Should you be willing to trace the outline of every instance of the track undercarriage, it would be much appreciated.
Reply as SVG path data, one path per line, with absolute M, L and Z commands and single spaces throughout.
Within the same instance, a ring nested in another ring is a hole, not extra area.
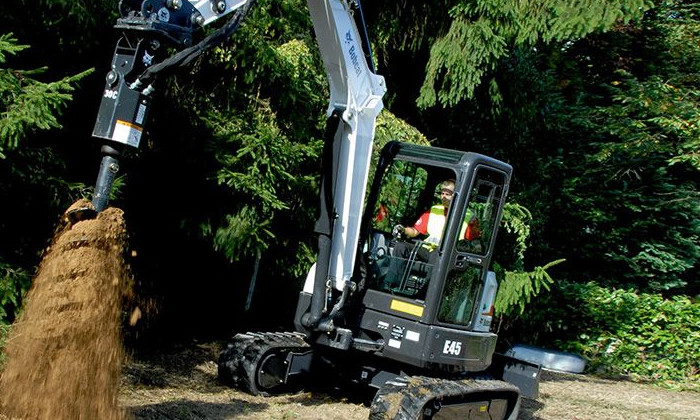
M 237 334 L 220 355 L 218 366 L 219 379 L 223 382 L 253 394 L 266 396 L 272 394 L 282 392 L 288 387 L 290 380 L 290 368 L 294 368 L 295 374 L 303 374 L 308 370 L 301 366 L 290 366 L 288 359 L 289 354 L 298 355 L 297 360 L 307 360 L 302 356 L 308 354 L 309 362 L 312 353 L 302 334 L 294 333 L 249 333 L 245 334 Z
M 504 419 L 514 420 L 517 416 L 519 403 L 518 388 L 506 382 L 490 379 L 446 379 L 418 376 L 402 377 L 388 382 L 378 390 L 370 409 L 369 420 L 402 419 Z
M 412 420 L 417 419 L 517 419 L 519 401 L 519 392 L 517 387 L 507 382 L 486 378 L 441 378 L 422 376 L 407 376 L 402 372 L 391 374 L 374 370 L 377 380 L 364 377 L 362 382 L 377 389 L 371 405 L 369 418 L 373 420 L 386 419 Z M 307 378 L 317 369 L 328 373 L 328 369 L 334 369 L 337 377 L 348 378 L 347 367 L 353 365 L 350 353 L 344 353 L 329 366 L 327 354 L 323 357 L 325 364 L 319 365 L 315 352 L 300 333 L 248 333 L 236 335 L 230 344 L 221 353 L 219 361 L 219 377 L 222 381 L 255 395 L 270 395 L 304 387 L 303 378 Z

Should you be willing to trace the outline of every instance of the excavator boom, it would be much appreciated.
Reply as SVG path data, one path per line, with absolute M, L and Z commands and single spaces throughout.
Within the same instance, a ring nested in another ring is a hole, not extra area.
M 371 71 L 361 45 L 361 38 L 354 20 L 350 2 L 342 0 L 307 0 L 308 5 L 321 55 L 327 75 L 330 89 L 330 101 L 327 114 L 330 118 L 335 112 L 340 120 L 334 133 L 337 143 L 333 157 L 332 191 L 333 201 L 331 210 L 334 215 L 328 273 L 316 273 L 333 281 L 337 290 L 343 290 L 353 273 L 356 255 L 356 246 L 359 236 L 363 201 L 365 196 L 377 115 L 383 108 L 382 97 L 386 91 L 384 79 Z

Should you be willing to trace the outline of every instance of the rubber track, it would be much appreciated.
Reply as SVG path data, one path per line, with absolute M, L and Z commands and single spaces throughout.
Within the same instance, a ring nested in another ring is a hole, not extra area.
M 304 339 L 304 335 L 299 333 L 284 332 L 280 333 L 255 333 L 249 332 L 244 334 L 237 334 L 220 354 L 218 366 L 219 379 L 223 382 L 245 391 L 254 395 L 268 395 L 267 390 L 259 389 L 255 381 L 256 375 L 259 363 L 266 354 L 272 351 L 278 351 L 306 350 L 309 346 Z
M 377 393 L 370 408 L 369 420 L 414 420 L 423 418 L 423 408 L 432 400 L 442 400 L 446 398 L 464 396 L 476 392 L 482 392 L 486 390 L 494 392 L 512 392 L 518 394 L 518 388 L 511 384 L 503 381 L 487 379 L 472 379 L 452 380 L 417 376 L 412 377 L 400 377 L 388 382 L 381 387 Z M 517 419 L 519 401 L 515 409 L 507 419 Z

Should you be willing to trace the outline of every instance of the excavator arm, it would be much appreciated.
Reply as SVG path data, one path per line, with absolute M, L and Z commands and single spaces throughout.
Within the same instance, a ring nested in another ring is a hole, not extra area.
M 347 286 L 353 271 L 373 141 L 376 117 L 383 107 L 382 97 L 386 90 L 383 78 L 370 70 L 353 16 L 360 2 L 341 0 L 308 0 L 308 6 L 329 83 L 330 97 L 328 108 L 330 143 L 324 164 L 325 201 L 316 231 L 324 237 L 321 251 L 324 268 L 317 270 L 320 282 L 332 281 L 338 291 Z M 103 155 L 92 203 L 97 213 L 107 206 L 114 181 L 119 171 L 119 162 L 125 148 L 139 148 L 147 118 L 157 73 L 174 66 L 185 65 L 209 48 L 228 38 L 238 26 L 255 0 L 121 0 L 119 8 L 121 16 L 114 27 L 124 33 L 117 43 L 110 70 L 106 76 L 105 86 L 92 136 L 103 141 L 101 150 Z M 234 18 L 216 32 L 193 46 L 194 32 L 232 13 Z M 172 57 L 163 58 L 167 44 L 181 50 Z
M 330 87 L 329 119 L 335 113 L 339 119 L 334 137 L 338 143 L 333 158 L 334 172 L 332 182 L 334 224 L 328 278 L 334 281 L 336 289 L 343 290 L 353 272 L 363 204 L 366 188 L 377 116 L 383 107 L 382 97 L 386 91 L 384 79 L 371 71 L 361 45 L 361 38 L 353 17 L 353 3 L 342 0 L 309 0 L 307 2 Z

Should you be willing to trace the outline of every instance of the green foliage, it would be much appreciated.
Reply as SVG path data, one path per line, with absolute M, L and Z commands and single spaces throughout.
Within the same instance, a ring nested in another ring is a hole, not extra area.
M 657 382 L 700 380 L 700 304 L 680 295 L 667 299 L 657 294 L 644 294 L 629 290 L 603 288 L 594 283 L 581 284 L 559 283 L 552 295 L 541 301 L 536 309 L 541 312 L 535 315 L 531 322 L 540 322 L 541 318 L 553 320 L 552 329 L 553 342 L 557 347 L 584 355 L 589 361 L 589 369 L 595 372 L 619 375 L 628 375 Z
M 499 286 L 494 306 L 497 315 L 505 315 L 522 314 L 532 298 L 540 294 L 544 290 L 550 291 L 550 285 L 555 281 L 547 272 L 548 269 L 565 261 L 563 258 L 549 263 L 541 267 L 537 267 L 533 270 L 528 272 L 522 271 L 505 271 L 505 275 Z
M 3 205 L 0 211 L 0 235 L 3 239 L 0 249 L 0 335 L 0 347 L 4 342 L 9 326 L 19 314 L 23 298 L 30 286 L 32 278 L 30 273 L 38 257 L 38 250 L 44 247 L 55 219 L 56 207 L 64 206 L 69 194 L 78 194 L 83 187 L 81 183 L 66 179 L 62 175 L 65 170 L 64 162 L 57 151 L 44 147 L 33 145 L 39 131 L 61 128 L 60 115 L 72 99 L 76 84 L 92 71 L 87 71 L 52 82 L 44 82 L 37 79 L 48 74 L 48 67 L 44 66 L 33 70 L 21 70 L 12 67 L 22 65 L 24 56 L 31 52 L 28 45 L 21 45 L 12 33 L 0 34 L 0 201 Z
M 473 97 L 475 88 L 481 84 L 484 78 L 495 70 L 500 60 L 506 58 L 514 48 L 528 49 L 543 43 L 581 38 L 593 32 L 607 30 L 615 25 L 639 18 L 653 4 L 648 0 L 622 1 L 592 0 L 573 2 L 562 0 L 501 0 L 497 1 L 489 0 L 467 1 L 459 0 L 449 10 L 451 18 L 448 31 L 432 43 L 424 81 L 418 101 L 419 106 L 426 107 L 439 103 L 445 106 L 454 106 L 462 100 Z M 489 87 L 497 100 L 499 96 L 496 81 L 490 78 Z
M 221 251 L 229 258 L 234 261 L 243 258 L 259 255 L 266 250 L 275 236 L 270 230 L 270 220 L 262 220 L 258 211 L 245 205 L 237 214 L 226 216 L 227 224 L 218 228 L 214 237 L 214 246 L 217 251 Z
M 383 109 L 378 116 L 376 123 L 371 165 L 369 171 L 367 186 L 372 185 L 380 152 L 386 144 L 392 141 L 398 141 L 429 146 L 430 144 L 426 137 L 416 128 L 405 121 L 399 118 L 387 109 Z M 390 221 L 387 217 L 384 221 L 383 229 L 387 231 L 390 229 Z
M 446 35 L 434 43 L 431 49 L 431 59 L 428 63 L 426 71 L 426 81 L 421 89 L 421 94 L 418 101 L 419 105 L 424 107 L 433 105 L 437 102 L 444 105 L 454 105 L 464 97 L 473 97 L 475 87 L 480 84 L 484 75 L 494 69 L 498 58 L 503 57 L 507 52 L 506 43 L 504 39 L 494 32 L 493 28 L 487 20 L 481 19 L 471 21 L 453 16 L 455 19 Z M 437 90 L 435 84 L 439 81 L 440 85 Z
M 233 262 L 271 253 L 280 248 L 284 250 L 275 264 L 264 265 L 261 271 L 279 269 L 297 279 L 303 279 L 314 258 L 311 230 L 317 206 L 319 166 L 325 110 L 328 99 L 327 81 L 317 52 L 316 41 L 311 35 L 311 24 L 303 1 L 290 1 L 260 1 L 245 25 L 233 38 L 233 45 L 221 45 L 197 69 L 197 76 L 210 74 L 197 80 L 197 89 L 207 89 L 211 84 L 208 80 L 220 80 L 208 95 L 200 98 L 192 107 L 206 110 L 201 119 L 214 138 L 206 146 L 216 160 L 212 177 L 222 189 L 224 196 L 219 207 L 222 214 L 199 223 L 201 232 L 212 237 L 214 247 Z M 375 151 L 391 140 L 401 140 L 427 144 L 425 137 L 417 130 L 385 110 L 380 115 L 376 129 Z M 297 231 L 305 232 L 301 242 Z
M 101 25 L 105 22 L 98 21 L 94 11 L 101 9 L 104 10 L 112 16 L 116 16 L 117 10 L 113 1 L 105 0 L 88 1 L 64 0 L 39 0 L 37 3 L 48 12 L 47 15 L 51 15 L 50 11 L 59 11 L 70 17 L 82 27 L 96 24 Z M 64 16 L 58 16 L 51 19 L 49 24 L 58 25 L 65 23 Z M 18 0 L 23 2 L 27 0 Z
M 57 51 L 42 51 L 43 57 L 50 57 L 55 54 L 60 56 L 71 50 L 76 49 L 81 52 L 86 52 L 94 47 L 94 43 L 99 43 L 99 38 L 107 35 L 111 42 L 113 38 L 110 29 L 119 15 L 117 1 L 111 0 L 15 0 L 14 3 L 18 4 L 17 10 L 12 10 L 13 14 L 9 14 L 17 21 L 7 23 L 14 26 L 13 32 L 22 33 L 21 38 L 26 39 L 32 38 L 31 45 L 43 44 L 58 47 Z M 63 65 L 80 62 L 84 63 L 93 62 L 94 57 L 76 57 L 72 60 L 67 60 Z
M 581 339 L 585 348 L 585 354 L 594 360 L 593 366 L 617 373 L 632 373 L 658 381 L 697 378 L 700 371 L 700 331 L 697 327 L 700 323 L 700 305 L 691 303 L 689 299 L 679 296 L 666 300 L 659 295 L 641 294 L 629 291 L 598 289 L 589 299 L 589 306 L 594 325 L 606 325 L 598 331 L 593 331 L 595 335 L 582 335 Z
M 263 278 L 280 268 L 274 277 L 292 275 L 296 278 L 310 266 L 313 259 L 309 244 L 294 239 L 300 229 L 310 229 L 315 209 L 316 187 L 324 112 L 327 106 L 326 81 L 316 52 L 307 11 L 299 0 L 291 1 L 259 1 L 241 29 L 234 35 L 231 45 L 221 45 L 196 65 L 191 88 L 208 92 L 193 99 L 185 99 L 193 108 L 202 110 L 201 121 L 212 137 L 205 140 L 204 146 L 213 159 L 209 175 L 218 183 L 219 204 L 205 220 L 199 222 L 201 232 L 212 239 L 214 248 L 234 262 L 271 254 L 279 255 L 274 264 L 262 265 L 260 274 Z
M 623 153 L 623 149 L 634 148 L 628 152 L 635 160 L 657 154 L 669 156 L 668 163 L 673 164 L 685 163 L 700 171 L 700 155 L 697 151 L 700 146 L 700 112 L 698 108 L 700 101 L 700 93 L 695 74 L 683 74 L 671 79 L 664 80 L 661 76 L 654 76 L 642 81 L 622 69 L 617 73 L 619 80 L 612 81 L 611 95 L 614 102 L 610 107 L 598 107 L 591 116 L 596 119 L 604 119 L 611 137 L 624 139 L 624 142 L 609 142 L 602 145 L 596 157 L 601 162 L 609 161 L 614 156 Z
M 504 206 L 502 224 L 509 240 L 507 246 L 514 257 L 512 261 L 494 261 L 494 270 L 499 274 L 500 282 L 494 306 L 497 315 L 510 316 L 522 314 L 531 300 L 545 290 L 550 290 L 550 286 L 555 281 L 546 270 L 565 261 L 565 259 L 555 260 L 543 266 L 538 266 L 528 272 L 524 267 L 525 256 L 531 231 L 532 215 L 528 209 L 516 202 L 509 202 Z M 502 236 L 498 241 L 503 241 Z M 504 269 L 503 264 L 507 264 Z
M 700 30 L 700 22 L 694 19 L 680 19 L 679 10 L 667 5 L 646 21 L 648 32 L 644 34 L 647 47 L 660 51 L 662 63 L 640 62 L 612 72 L 596 89 L 598 96 L 590 96 L 586 105 L 579 103 L 572 107 L 571 130 L 574 138 L 587 140 L 587 146 L 580 151 L 587 155 L 580 166 L 575 166 L 578 173 L 567 176 L 562 190 L 572 206 L 578 209 L 582 231 L 571 236 L 581 244 L 580 251 L 583 255 L 604 255 L 607 273 L 600 276 L 634 287 L 653 291 L 694 290 L 698 287 L 697 276 L 700 257 L 700 208 L 698 150 L 700 136 L 699 119 L 700 80 L 697 76 L 697 65 L 700 61 L 700 47 L 695 43 L 688 44 L 679 34 L 691 37 Z
M 698 3 L 678 1 L 636 2 L 490 1 L 442 1 L 436 12 L 415 4 L 385 5 L 393 16 L 380 18 L 382 38 L 399 40 L 389 51 L 390 74 L 407 83 L 424 80 L 421 106 L 437 105 L 434 110 L 407 111 L 429 137 L 438 137 L 437 145 L 481 152 L 511 163 L 515 169 L 510 198 L 526 205 L 535 216 L 529 225 L 533 239 L 529 244 L 517 242 L 519 236 L 506 228 L 502 233 L 508 244 L 515 242 L 514 248 L 498 254 L 496 259 L 510 270 L 525 271 L 564 256 L 568 263 L 556 269 L 565 277 L 582 281 L 593 280 L 670 293 L 698 293 L 698 192 L 697 71 L 700 60 L 696 40 L 698 35 Z M 427 75 L 418 72 L 403 80 L 409 62 L 422 59 L 429 53 Z M 390 21 L 395 17 L 408 27 L 423 25 L 415 44 Z M 402 85 L 394 102 L 400 110 L 413 93 Z M 523 264 L 522 247 L 528 245 L 528 264 Z
M 517 266 L 521 269 L 527 247 L 527 242 L 530 236 L 532 215 L 527 208 L 517 203 L 511 201 L 506 203 L 503 209 L 502 222 L 503 226 L 507 232 L 514 236 L 513 250 L 516 255 Z
M 13 38 L 12 33 L 0 35 L 0 63 L 4 64 L 7 60 L 7 55 L 16 55 L 16 53 L 30 47 L 26 45 L 17 45 L 17 39 Z
M 12 34 L 2 34 L 0 39 L 0 101 L 0 201 L 4 202 L 0 215 L 0 235 L 4 240 L 0 248 L 0 324 L 9 324 L 15 319 L 21 306 L 21 299 L 31 283 L 31 277 L 26 267 L 31 267 L 34 259 L 32 255 L 38 247 L 43 247 L 47 239 L 33 237 L 33 226 L 44 226 L 44 221 L 35 221 L 27 228 L 20 228 L 28 223 L 22 217 L 52 212 L 47 207 L 59 206 L 66 202 L 65 194 L 82 189 L 82 184 L 69 181 L 57 175 L 63 167 L 61 160 L 54 151 L 44 148 L 31 148 L 21 143 L 36 136 L 37 131 L 61 128 L 58 117 L 71 99 L 76 83 L 87 75 L 88 71 L 53 82 L 45 83 L 34 78 L 46 72 L 46 67 L 33 70 L 18 70 L 3 66 L 11 59 L 16 59 L 16 53 L 26 50 L 28 46 L 19 44 Z M 44 211 L 36 211 L 38 205 Z
M 290 210 L 295 205 L 288 201 L 293 199 L 298 186 L 302 190 L 301 184 L 310 184 L 312 180 L 310 175 L 304 176 L 294 175 L 297 169 L 308 159 L 316 157 L 318 148 L 316 143 L 305 144 L 292 142 L 275 125 L 275 119 L 264 114 L 264 109 L 257 114 L 250 117 L 251 124 L 240 118 L 223 120 L 218 119 L 215 131 L 219 140 L 230 146 L 218 148 L 217 158 L 222 166 L 217 175 L 218 183 L 227 186 L 236 196 L 247 197 L 246 204 L 242 206 L 233 214 L 226 216 L 227 224 L 218 228 L 215 233 L 215 247 L 223 251 L 231 261 L 253 256 L 267 249 L 275 236 L 271 230 L 271 224 L 277 213 Z M 208 123 L 213 123 L 216 119 L 212 116 Z M 236 151 L 231 153 L 226 150 Z
M 8 325 L 12 323 L 18 314 L 21 307 L 22 299 L 31 284 L 31 276 L 27 271 L 13 267 L 0 260 L 0 326 Z
M 385 108 L 378 116 L 375 131 L 375 137 L 374 152 L 375 156 L 389 141 L 399 141 L 423 145 L 431 145 L 425 136 L 416 128 L 392 113 Z
M 71 93 L 74 89 L 75 83 L 90 73 L 91 70 L 54 82 L 44 83 L 35 80 L 31 77 L 42 73 L 45 69 L 38 69 L 29 71 L 0 68 L 0 158 L 4 158 L 3 150 L 13 150 L 18 146 L 20 139 L 27 136 L 32 130 L 45 130 L 62 127 L 57 118 L 61 111 L 72 98 Z M 0 35 L 0 64 L 4 64 L 6 60 L 6 54 L 13 54 L 27 47 L 22 45 L 16 45 L 17 40 L 12 38 L 11 34 Z

